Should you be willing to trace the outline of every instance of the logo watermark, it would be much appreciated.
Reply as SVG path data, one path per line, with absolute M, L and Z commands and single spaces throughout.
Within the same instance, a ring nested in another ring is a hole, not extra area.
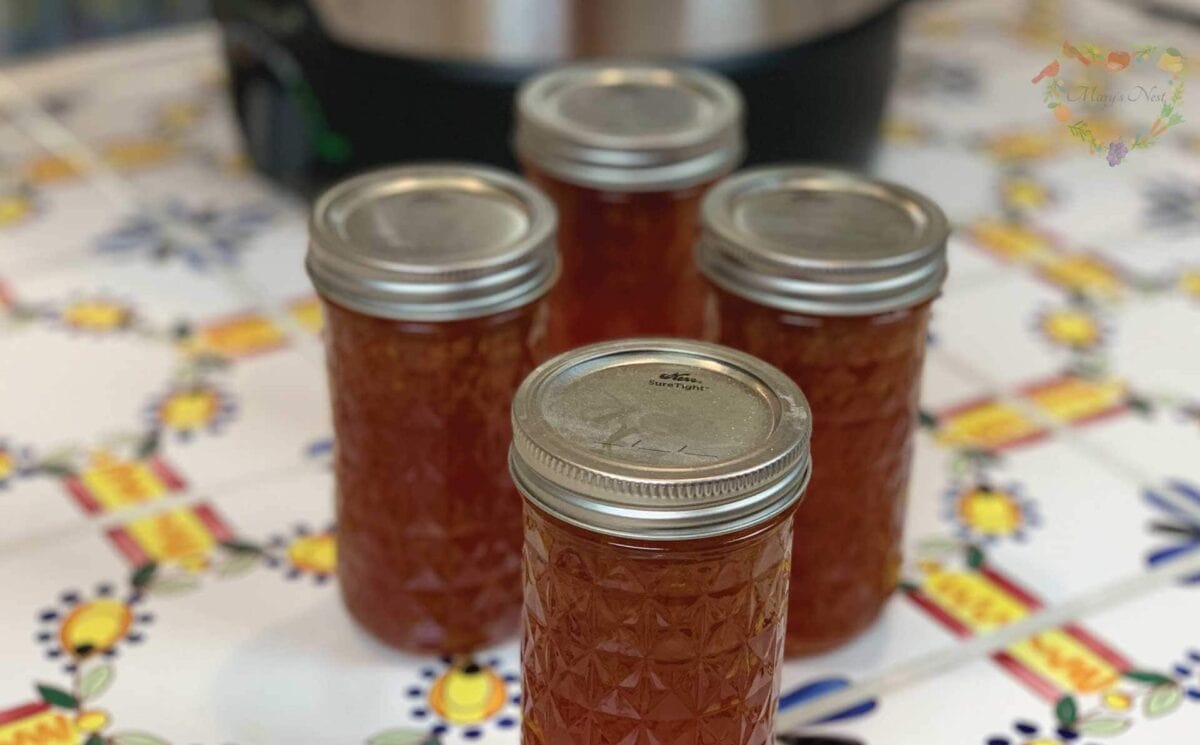
M 1086 146 L 1091 154 L 1105 158 L 1111 167 L 1120 164 L 1131 151 L 1149 149 L 1169 130 L 1185 121 L 1182 110 L 1184 90 L 1185 59 L 1177 48 L 1145 45 L 1128 50 L 1103 48 L 1093 44 L 1085 44 L 1079 47 L 1064 41 L 1059 55 L 1049 62 L 1030 82 L 1035 85 L 1042 84 L 1043 101 L 1058 122 L 1063 124 L 1072 138 Z M 1089 121 L 1087 112 L 1115 110 L 1120 107 L 1145 112 L 1149 123 L 1142 121 L 1131 136 L 1106 138 L 1097 121 Z M 1122 81 L 1134 75 L 1124 71 L 1147 72 L 1153 70 L 1161 82 Z M 1065 78 L 1070 74 L 1086 75 L 1086 82 L 1071 84 Z M 1108 74 L 1110 82 L 1106 84 L 1095 81 L 1102 74 Z

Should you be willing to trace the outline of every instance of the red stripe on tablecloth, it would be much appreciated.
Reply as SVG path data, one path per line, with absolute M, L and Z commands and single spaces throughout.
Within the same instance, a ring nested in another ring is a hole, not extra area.
M 977 408 L 988 404 L 1001 403 L 996 396 L 988 395 L 983 395 L 954 405 L 946 409 L 935 415 L 939 420 L 945 417 L 953 417 L 971 409 Z
M 78 477 L 72 476 L 65 480 L 64 485 L 68 492 L 86 514 L 91 515 L 97 514 L 101 511 L 101 507 Z
M 1032 670 L 1025 666 L 1006 652 L 1000 651 L 991 656 L 996 663 L 1044 699 L 1053 702 L 1057 700 L 1060 693 L 1057 687 Z M 906 592 L 910 599 L 936 620 L 960 638 L 967 638 L 975 635 L 974 631 L 927 598 L 920 591 L 910 590 Z
M 217 540 L 222 541 L 232 540 L 233 533 L 211 506 L 206 504 L 194 506 L 193 512 L 210 531 Z
M 1121 403 L 1109 409 L 1072 420 L 1067 423 L 1071 426 L 1078 426 L 1090 424 L 1117 416 L 1125 413 L 1130 409 L 1127 403 Z
M 50 709 L 50 704 L 43 702 L 35 702 L 3 711 L 0 711 L 0 725 L 4 725 L 16 721 L 39 714 Z
M 974 631 L 959 620 L 951 615 L 941 607 L 930 600 L 920 590 L 907 590 L 906 593 L 911 600 L 927 613 L 957 636 L 964 638 L 974 635 Z
M 1041 609 L 1043 604 L 1038 598 L 990 566 L 984 565 L 977 569 L 982 575 L 1005 591 L 1012 595 L 1033 610 Z
M 108 530 L 106 534 L 110 540 L 123 555 L 135 566 L 140 566 L 146 563 L 150 558 L 136 542 L 124 527 L 119 527 Z
M 1116 650 L 1101 641 L 1090 632 L 1074 623 L 1069 623 L 1062 627 L 1063 631 L 1074 638 L 1082 644 L 1121 672 L 1132 670 L 1133 664 Z
M 1016 659 L 1006 652 L 1000 652 L 993 655 L 993 660 L 1035 693 L 1050 703 L 1054 703 L 1061 697 L 1062 693 L 1058 686 Z
M 1002 651 L 992 655 L 994 661 L 1038 695 L 1052 704 L 1064 693 L 1056 684 L 1022 663 L 1007 652 Z M 1058 628 L 1119 671 L 1124 672 L 1132 668 L 1132 663 L 1120 653 L 1077 624 L 1067 623 Z M 975 632 L 928 598 L 919 590 L 907 590 L 906 595 L 930 616 L 961 638 L 973 636 Z M 1043 607 L 1042 602 L 1023 588 L 989 566 L 982 566 L 977 570 L 990 581 L 1035 611 Z
M 159 456 L 154 456 L 147 461 L 147 465 L 170 490 L 175 491 L 183 489 L 186 485 L 185 481 L 164 459 Z

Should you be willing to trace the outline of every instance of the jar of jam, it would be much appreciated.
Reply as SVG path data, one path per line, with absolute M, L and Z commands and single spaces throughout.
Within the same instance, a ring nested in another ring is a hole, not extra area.
M 758 356 L 782 369 L 805 390 L 816 422 L 811 451 L 817 466 L 804 505 L 797 511 L 787 646 L 789 656 L 826 651 L 856 636 L 876 619 L 898 580 L 901 538 L 919 386 L 931 300 L 939 293 L 946 271 L 947 221 L 937 205 L 913 191 L 842 171 L 800 167 L 773 167 L 738 173 L 713 187 L 703 205 L 703 231 L 695 257 L 713 286 L 708 337 Z
M 563 354 L 534 371 L 514 397 L 511 473 L 525 499 L 523 651 L 523 745 L 596 745 L 611 743 L 720 743 L 724 745 L 769 745 L 773 740 L 790 566 L 792 515 L 808 479 L 810 415 L 802 392 L 779 371 L 750 356 L 720 346 L 685 340 L 640 339 L 601 343 Z
M 334 185 L 316 201 L 311 218 L 307 268 L 326 310 L 325 342 L 336 442 L 338 572 L 344 605 L 359 624 L 384 643 L 413 652 L 464 653 L 516 633 L 520 612 L 521 502 L 505 471 L 507 448 L 511 438 L 508 405 L 520 381 L 542 360 L 545 314 L 542 298 L 556 278 L 555 211 L 547 198 L 524 181 L 494 169 L 467 165 L 431 164 L 381 169 Z
M 690 258 L 698 227 L 699 201 L 707 185 L 734 168 L 742 156 L 742 103 L 736 88 L 723 78 L 698 70 L 623 63 L 572 66 L 534 77 L 518 91 L 514 149 L 528 177 L 549 193 L 559 211 L 563 276 L 550 296 L 552 310 L 548 335 L 553 352 L 595 341 L 641 335 L 699 336 L 703 326 L 703 282 Z

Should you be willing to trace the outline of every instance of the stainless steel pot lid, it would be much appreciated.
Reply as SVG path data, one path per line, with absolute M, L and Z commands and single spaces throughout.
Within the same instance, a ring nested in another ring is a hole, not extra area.
M 341 43 L 361 49 L 407 57 L 505 65 L 549 64 L 584 57 L 712 57 L 762 52 L 830 34 L 850 27 L 894 4 L 897 0 L 634 0 L 334 0 L 311 0 L 310 5 L 323 27 Z M 264 20 L 284 33 L 303 21 L 303 14 L 281 11 L 262 13 Z

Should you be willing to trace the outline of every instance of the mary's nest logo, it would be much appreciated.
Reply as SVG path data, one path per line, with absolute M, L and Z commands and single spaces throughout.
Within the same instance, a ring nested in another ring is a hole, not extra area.
M 1087 147 L 1091 154 L 1106 158 L 1110 166 L 1118 166 L 1132 151 L 1152 148 L 1169 129 L 1184 122 L 1183 111 L 1185 59 L 1175 47 L 1138 46 L 1129 50 L 1107 49 L 1091 44 L 1075 45 L 1064 41 L 1060 54 L 1047 64 L 1030 82 L 1042 85 L 1044 103 L 1072 137 Z

